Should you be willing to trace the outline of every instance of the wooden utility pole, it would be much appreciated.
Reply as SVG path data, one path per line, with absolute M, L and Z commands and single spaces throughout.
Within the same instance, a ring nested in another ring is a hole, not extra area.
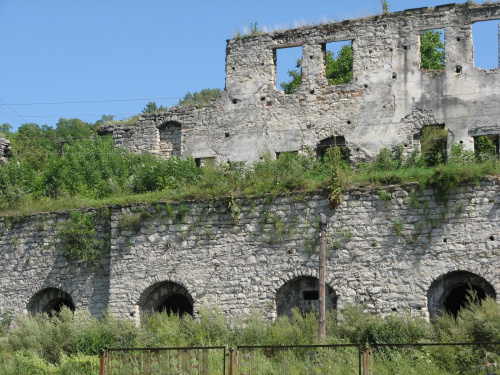
M 320 214 L 320 243 L 319 266 L 319 341 L 324 342 L 326 338 L 326 217 L 324 214 Z

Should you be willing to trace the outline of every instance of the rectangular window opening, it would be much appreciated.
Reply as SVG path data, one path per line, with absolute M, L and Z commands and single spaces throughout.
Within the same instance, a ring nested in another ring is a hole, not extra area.
M 302 47 L 290 47 L 286 48 L 275 49 L 276 79 L 277 88 L 283 90 L 285 94 L 291 94 L 298 89 L 302 81 L 301 67 L 302 63 Z
M 327 43 L 325 46 L 325 56 L 326 76 L 329 85 L 336 85 L 348 83 L 352 82 L 353 64 L 353 40 L 348 40 L 346 41 L 342 41 Z
M 474 53 L 474 66 L 483 69 L 494 69 L 499 67 L 499 20 L 493 20 L 491 21 L 485 21 L 477 22 L 472 25 L 472 34 Z
M 424 30 L 420 32 L 420 69 L 438 71 L 444 70 L 445 64 L 445 45 L 444 40 L 445 32 L 443 28 L 439 29 Z
M 313 291 L 303 291 L 303 299 L 306 300 L 319 300 L 319 291 L 315 290 L 311 290 Z
M 499 138 L 500 138 L 498 134 L 491 135 L 486 135 L 474 137 L 474 150 L 476 159 L 481 162 L 490 160 L 495 159 L 499 157 L 499 146 L 500 148 Z

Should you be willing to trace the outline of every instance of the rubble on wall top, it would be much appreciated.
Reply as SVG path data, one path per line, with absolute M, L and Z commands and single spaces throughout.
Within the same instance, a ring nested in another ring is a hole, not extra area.
M 227 39 L 227 44 L 234 43 L 238 41 L 244 41 L 245 44 L 251 40 L 273 37 L 273 39 L 283 37 L 298 32 L 302 32 L 309 29 L 320 29 L 325 27 L 336 27 L 342 29 L 348 26 L 352 27 L 357 24 L 369 21 L 373 21 L 393 19 L 397 19 L 401 17 L 406 17 L 410 15 L 423 15 L 433 13 L 442 13 L 454 10 L 465 12 L 496 8 L 500 8 L 500 2 L 496 1 L 480 4 L 458 3 L 450 3 L 434 6 L 436 7 L 427 7 L 411 8 L 400 11 L 374 15 L 363 18 L 359 18 L 347 20 L 302 26 L 302 27 L 267 32 L 259 30 L 258 34 L 247 34 Z

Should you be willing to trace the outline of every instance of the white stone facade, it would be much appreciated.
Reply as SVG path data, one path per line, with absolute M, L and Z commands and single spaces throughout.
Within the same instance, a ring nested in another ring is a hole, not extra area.
M 142 309 L 154 309 L 167 304 L 170 297 L 183 298 L 195 314 L 202 307 L 218 307 L 229 319 L 254 310 L 271 319 L 277 316 L 277 308 L 290 303 L 287 296 L 293 295 L 297 306 L 314 305 L 313 289 L 305 282 L 303 287 L 289 293 L 283 288 L 291 282 L 318 277 L 318 220 L 321 213 L 327 216 L 327 281 L 330 306 L 342 309 L 348 304 L 364 303 L 369 311 L 385 314 L 408 309 L 412 315 L 427 317 L 443 306 L 448 294 L 463 282 L 469 282 L 495 297 L 500 292 L 500 179 L 483 179 L 479 186 L 465 186 L 447 195 L 447 203 L 436 201 L 435 191 L 429 188 L 421 194 L 416 185 L 386 187 L 382 195 L 379 189 L 358 188 L 347 192 L 337 210 L 330 209 L 325 195 L 279 197 L 274 199 L 236 200 L 240 214 L 232 217 L 226 201 L 173 204 L 162 203 L 144 207 L 111 207 L 109 215 L 102 215 L 97 228 L 98 237 L 104 239 L 101 266 L 95 269 L 73 259 L 67 260 L 61 255 L 59 241 L 56 237 L 59 225 L 68 218 L 69 213 L 35 214 L 27 217 L 9 218 L 0 223 L 1 275 L 0 313 L 10 310 L 16 313 L 43 311 L 56 297 L 69 299 L 75 309 L 87 308 L 97 317 L 107 308 L 119 315 L 138 320 Z M 133 215 L 139 220 L 140 226 L 126 224 Z
M 419 147 L 420 130 L 427 125 L 439 125 L 448 129 L 448 148 L 454 143 L 462 143 L 466 149 L 474 149 L 474 137 L 482 135 L 498 135 L 500 131 L 498 109 L 500 77 L 500 69 L 486 70 L 474 67 L 474 49 L 472 37 L 472 23 L 500 18 L 500 4 L 494 3 L 481 5 L 451 4 L 430 8 L 413 9 L 360 19 L 228 40 L 226 48 L 226 87 L 221 97 L 203 108 L 172 108 L 166 112 L 149 115 L 143 114 L 134 126 L 107 126 L 100 129 L 104 133 L 112 133 L 117 144 L 137 152 L 150 152 L 168 157 L 158 142 L 160 129 L 167 123 L 174 122 L 180 124 L 181 137 L 175 137 L 181 157 L 192 156 L 197 159 L 214 158 L 216 162 L 258 160 L 264 152 L 279 153 L 287 151 L 300 151 L 307 147 L 315 148 L 324 140 L 335 136 L 344 138 L 352 162 L 372 160 L 382 147 L 404 146 L 407 154 Z M 352 40 L 354 58 L 352 82 L 329 86 L 325 74 L 325 45 L 331 42 Z M 276 49 L 298 46 L 302 48 L 302 84 L 295 93 L 287 95 L 276 87 Z M 445 67 L 443 71 L 428 71 L 420 69 L 420 32 L 431 29 L 444 29 Z

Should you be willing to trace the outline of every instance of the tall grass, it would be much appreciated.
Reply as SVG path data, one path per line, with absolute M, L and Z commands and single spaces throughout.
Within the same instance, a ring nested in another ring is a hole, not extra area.
M 362 185 L 380 186 L 410 182 L 418 182 L 423 190 L 428 185 L 437 186 L 441 195 L 463 183 L 477 182 L 482 176 L 500 174 L 500 164 L 497 157 L 463 150 L 463 145 L 452 146 L 452 153 L 446 162 L 432 167 L 426 166 L 428 156 L 423 157 L 417 153 L 404 157 L 402 147 L 392 150 L 384 147 L 372 163 L 359 163 L 353 166 L 329 153 L 320 159 L 309 149 L 303 156 L 295 153 L 283 153 L 276 160 L 268 153 L 259 161 L 249 165 L 242 162 L 229 162 L 216 166 L 211 164 L 198 168 L 192 158 L 182 159 L 172 157 L 166 161 L 149 154 L 135 154 L 115 147 L 111 139 L 97 138 L 90 140 L 75 141 L 66 146 L 64 157 L 52 154 L 42 168 L 23 160 L 17 162 L 13 160 L 0 168 L 0 211 L 11 214 L 108 205 L 112 204 L 149 203 L 162 199 L 176 201 L 194 199 L 198 200 L 225 197 L 251 197 L 313 191 L 320 189 L 330 190 L 331 200 L 340 203 L 341 194 L 351 186 Z
M 357 369 L 357 349 L 345 347 L 321 350 L 285 349 L 282 345 L 302 345 L 317 344 L 317 312 L 302 314 L 296 309 L 291 317 L 280 317 L 274 322 L 265 320 L 255 312 L 229 321 L 217 310 L 201 310 L 198 317 L 170 315 L 163 313 L 152 313 L 143 317 L 140 327 L 136 327 L 131 321 L 107 314 L 101 319 L 93 318 L 88 311 L 78 311 L 74 314 L 64 307 L 59 314 L 51 317 L 46 314 L 19 316 L 11 333 L 4 332 L 0 338 L 0 374 L 89 374 L 96 373 L 100 348 L 113 347 L 156 347 L 265 345 L 278 347 L 272 350 L 242 349 L 248 364 L 259 367 L 253 374 L 276 373 L 285 366 L 288 374 L 302 374 L 313 365 L 331 369 L 332 373 L 344 373 Z M 327 316 L 327 344 L 349 344 L 416 343 L 480 341 L 487 342 L 500 340 L 500 306 L 495 300 L 488 298 L 480 303 L 472 300 L 458 313 L 457 317 L 445 314 L 436 319 L 432 324 L 423 319 L 414 319 L 404 313 L 383 317 L 366 313 L 361 305 L 349 306 L 340 314 L 332 310 Z M 500 353 L 499 346 L 483 347 L 450 346 L 436 347 L 426 346 L 409 350 L 380 348 L 375 350 L 373 358 L 376 373 L 381 374 L 470 374 L 476 373 L 483 364 L 486 349 L 491 363 L 497 360 Z

